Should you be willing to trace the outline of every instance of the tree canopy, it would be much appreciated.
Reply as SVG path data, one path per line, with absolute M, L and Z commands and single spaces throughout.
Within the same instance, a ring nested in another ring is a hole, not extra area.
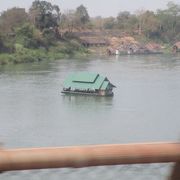
M 162 10 L 152 11 L 144 10 L 140 10 L 133 14 L 127 11 L 120 11 L 116 17 L 107 17 L 105 18 L 100 16 L 93 18 L 89 16 L 87 8 L 83 5 L 78 6 L 76 9 L 68 10 L 62 14 L 61 14 L 59 6 L 53 4 L 44 0 L 34 0 L 32 4 L 27 13 L 25 9 L 15 7 L 5 11 L 0 14 L 0 51 L 6 51 L 13 52 L 16 43 L 20 44 L 26 48 L 37 48 L 44 47 L 53 46 L 56 42 L 65 40 L 61 37 L 66 33 L 67 34 L 83 30 L 90 30 L 88 29 L 111 31 L 128 34 L 134 36 L 139 37 L 150 40 L 155 40 L 159 41 L 163 43 L 173 43 L 176 41 L 180 41 L 180 4 L 176 4 L 171 1 L 167 4 L 167 8 Z
M 56 5 L 52 5 L 50 2 L 44 1 L 35 0 L 32 4 L 32 5 L 29 10 L 29 16 L 31 20 L 31 21 L 38 29 L 42 30 L 46 28 L 53 28 L 58 26 L 60 21 L 60 10 L 58 6 Z
M 20 26 L 24 23 L 28 21 L 28 14 L 24 11 L 26 10 L 22 8 L 18 8 L 14 7 L 16 8 L 8 9 L 8 10 L 3 12 L 0 17 L 0 31 L 6 34 L 7 33 L 12 33 L 16 27 Z
M 90 18 L 87 10 L 86 7 L 82 6 L 84 5 L 79 5 L 81 6 L 77 7 L 75 15 L 76 15 L 76 23 L 80 25 L 84 25 L 89 22 Z

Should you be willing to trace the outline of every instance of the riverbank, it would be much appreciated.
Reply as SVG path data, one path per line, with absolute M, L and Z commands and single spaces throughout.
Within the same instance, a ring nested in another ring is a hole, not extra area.
M 47 49 L 43 48 L 35 49 L 29 49 L 25 48 L 21 45 L 16 43 L 15 50 L 13 53 L 1 53 L 0 56 L 0 65 L 14 64 L 25 63 L 35 62 L 45 60 L 53 60 L 65 58 L 70 58 L 74 57 L 75 58 L 79 58 L 87 56 L 89 53 L 88 49 L 87 49 L 82 46 L 77 42 L 76 41 L 72 41 L 67 43 L 68 42 L 59 43 L 55 46 L 51 46 L 51 47 Z
M 109 37 L 107 45 L 98 45 L 99 41 L 92 41 L 86 39 L 87 43 L 93 42 L 94 44 L 88 46 L 84 46 L 82 42 L 86 42 L 81 40 L 81 36 L 73 39 L 59 40 L 55 43 L 47 48 L 43 47 L 40 47 L 36 49 L 25 48 L 22 44 L 15 43 L 13 50 L 13 53 L 0 53 L 0 65 L 14 64 L 25 63 L 36 62 L 44 60 L 54 60 L 66 58 L 66 59 L 71 58 L 84 58 L 90 55 L 96 55 L 100 56 L 115 55 L 118 50 L 118 55 L 134 55 L 139 54 L 137 55 L 144 54 L 172 54 L 172 46 L 169 44 L 159 44 L 151 42 L 152 43 L 143 43 L 137 39 L 129 36 L 119 37 Z
M 103 56 L 107 56 L 107 47 L 94 47 L 86 48 L 82 47 L 78 49 L 73 49 L 66 47 L 62 49 L 62 48 L 57 47 L 53 47 L 48 50 L 42 49 L 38 49 L 36 50 L 23 48 L 20 52 L 16 52 L 11 54 L 5 53 L 1 53 L 0 56 L 0 66 L 5 65 L 11 64 L 30 63 L 37 62 L 45 60 L 54 60 L 66 58 L 66 59 L 75 58 L 79 59 L 80 58 L 85 58 L 90 55 Z M 167 49 L 163 51 L 163 54 L 171 54 L 171 50 Z M 122 55 L 124 54 L 119 54 Z

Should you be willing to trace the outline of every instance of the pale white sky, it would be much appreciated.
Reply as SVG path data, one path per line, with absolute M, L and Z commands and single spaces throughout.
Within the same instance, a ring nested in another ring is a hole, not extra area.
M 59 6 L 62 12 L 68 9 L 76 9 L 79 5 L 83 4 L 87 9 L 90 16 L 92 17 L 100 15 L 104 17 L 113 16 L 115 17 L 121 11 L 129 11 L 133 13 L 137 10 L 141 9 L 145 9 L 156 11 L 154 10 L 161 9 L 165 9 L 167 4 L 170 0 L 46 0 L 48 1 Z M 9 8 L 16 7 L 23 7 L 27 9 L 32 5 L 33 0 L 0 0 L 0 12 L 1 12 Z M 175 3 L 180 4 L 180 0 L 171 0 Z

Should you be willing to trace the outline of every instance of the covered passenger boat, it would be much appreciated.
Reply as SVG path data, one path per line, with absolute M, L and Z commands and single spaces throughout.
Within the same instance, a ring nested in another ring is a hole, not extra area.
M 79 72 L 77 73 L 73 73 L 68 76 L 64 81 L 62 93 L 69 94 L 80 94 L 87 95 L 106 96 L 112 96 L 113 94 L 113 92 L 112 91 L 115 86 L 106 78 L 108 77 L 104 77 L 97 73 L 83 72 Z

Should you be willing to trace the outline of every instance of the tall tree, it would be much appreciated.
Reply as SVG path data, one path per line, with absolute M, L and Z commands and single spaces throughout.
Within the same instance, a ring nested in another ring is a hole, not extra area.
M 115 25 L 115 18 L 113 17 L 109 17 L 104 19 L 103 27 L 106 29 L 113 29 Z
M 159 33 L 160 23 L 153 11 L 145 11 L 138 16 L 139 20 L 139 30 L 140 30 L 142 34 L 142 31 L 146 37 L 151 38 L 156 37 L 154 38 L 159 38 Z M 141 30 L 140 29 L 141 28 Z
M 135 15 L 130 14 L 130 12 L 126 11 L 122 11 L 121 13 L 120 11 L 116 19 L 117 23 L 117 27 L 121 30 L 125 31 L 129 31 L 129 32 L 134 30 L 135 29 L 136 29 L 137 19 Z
M 42 39 L 40 31 L 33 26 L 32 24 L 26 23 L 21 26 L 17 28 L 16 27 L 15 33 L 16 31 L 16 43 L 20 44 L 27 48 L 38 48 L 38 47 L 43 45 L 42 43 Z
M 144 15 L 146 11 L 142 9 L 141 9 L 137 11 L 136 14 L 138 21 L 138 34 L 141 35 L 142 35 L 144 27 L 146 22 L 145 21 Z
M 119 27 L 124 29 L 125 28 L 128 21 L 130 17 L 130 12 L 126 11 L 122 11 L 124 12 L 120 12 L 117 17 L 117 22 L 119 26 Z
M 75 10 L 68 10 L 63 14 L 62 14 L 61 18 L 60 27 L 65 29 L 69 32 L 71 33 L 72 32 L 75 27 L 76 29 L 76 19 Z
M 60 21 L 60 10 L 58 6 L 56 5 L 52 5 L 50 2 L 44 1 L 35 0 L 32 4 L 31 8 L 29 10 L 29 14 L 30 18 L 33 23 L 38 29 L 42 30 L 46 28 L 54 28 L 58 26 Z
M 28 16 L 26 12 L 25 13 L 25 9 L 21 8 L 10 8 L 12 9 L 8 9 L 8 10 L 3 12 L 0 17 L 0 29 L 2 33 L 3 31 L 3 34 L 9 33 L 13 32 L 15 28 L 19 26 L 28 21 Z
M 175 30 L 178 30 L 179 33 L 179 29 L 177 29 L 177 26 L 179 22 L 180 24 L 180 18 L 179 20 L 180 16 L 180 5 L 176 4 L 171 1 L 170 2 L 169 1 L 167 5 L 168 9 L 167 12 L 171 17 L 172 15 L 172 20 L 171 24 L 172 22 L 171 26 L 172 24 L 172 29 L 173 33 L 174 33 L 178 32 Z
M 88 12 L 86 8 L 87 7 L 82 6 L 84 5 L 79 5 L 81 6 L 77 7 L 76 12 L 76 23 L 82 26 L 85 26 L 89 21 L 90 20 Z
M 171 41 L 175 41 L 180 38 L 180 30 L 179 32 L 180 26 L 180 5 L 176 4 L 172 3 L 174 2 L 169 2 L 167 5 L 167 9 L 163 10 L 158 10 L 157 13 L 157 17 L 160 22 L 160 31 L 162 39 L 166 41 L 167 42 Z
M 1 53 L 4 49 L 4 45 L 2 36 L 0 34 L 0 51 Z
M 100 16 L 96 16 L 98 17 L 94 17 L 90 19 L 93 27 L 96 29 L 102 29 L 104 25 L 104 18 Z

